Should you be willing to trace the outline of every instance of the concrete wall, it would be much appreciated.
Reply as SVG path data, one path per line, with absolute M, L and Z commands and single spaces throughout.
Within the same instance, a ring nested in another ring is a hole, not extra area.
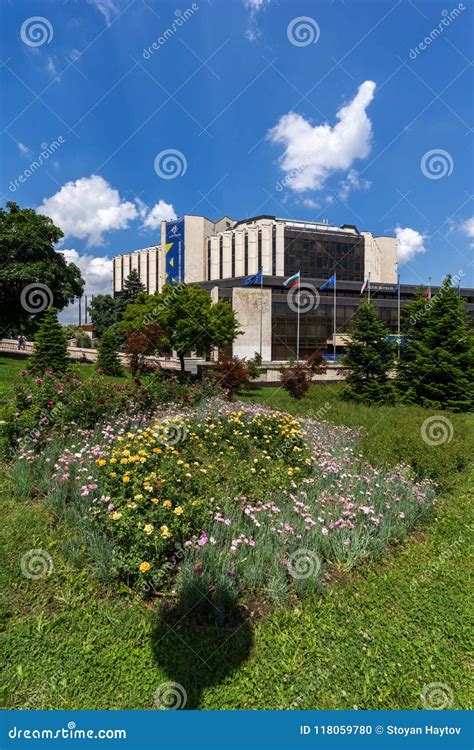
M 371 282 L 378 283 L 395 284 L 397 280 L 397 242 L 396 238 L 390 237 L 375 237 L 369 232 L 361 232 L 365 239 L 365 255 L 364 278 L 366 279 L 370 276 Z
M 262 361 L 271 361 L 272 317 L 271 305 L 272 299 L 270 289 L 261 291 L 259 287 L 251 288 L 234 287 L 232 291 L 232 306 L 244 334 L 237 337 L 233 345 L 233 354 L 241 358 L 252 358 L 260 347 L 260 321 L 262 318 Z

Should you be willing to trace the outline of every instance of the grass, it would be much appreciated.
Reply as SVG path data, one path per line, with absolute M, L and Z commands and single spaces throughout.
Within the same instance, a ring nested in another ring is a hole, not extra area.
M 174 680 L 186 686 L 188 706 L 206 709 L 334 709 L 423 709 L 420 696 L 424 686 L 438 681 L 450 686 L 454 695 L 453 708 L 468 708 L 472 657 L 468 652 L 469 624 L 465 611 L 470 591 L 467 581 L 469 532 L 473 525 L 474 473 L 470 470 L 451 477 L 439 503 L 435 521 L 392 550 L 379 562 L 333 580 L 320 597 L 305 600 L 292 608 L 260 613 L 260 617 L 237 622 L 225 629 L 195 624 L 186 619 L 178 625 L 157 621 L 155 609 L 127 592 L 108 592 L 78 561 L 70 530 L 48 512 L 40 500 L 16 501 L 10 480 L 6 477 L 2 489 L 1 564 L 5 596 L 1 609 L 2 707 L 49 709 L 153 709 L 155 692 L 164 681 Z M 299 404 L 291 403 L 280 389 L 267 389 L 250 396 L 290 411 L 319 410 L 331 397 L 331 408 L 319 417 L 341 424 L 365 427 L 368 436 L 362 439 L 363 451 L 385 463 L 396 459 L 396 450 L 391 446 L 394 431 L 409 438 L 413 424 L 428 415 L 426 411 L 375 410 L 337 403 L 334 388 L 316 388 Z M 36 580 L 24 578 L 19 565 L 22 554 L 31 548 L 45 550 L 53 560 L 52 574 Z M 13 370 L 12 359 L 0 358 L 0 388 L 7 394 Z M 454 432 L 464 430 L 468 447 L 472 444 L 473 418 L 453 416 Z M 384 446 L 371 448 L 370 436 L 383 438 Z

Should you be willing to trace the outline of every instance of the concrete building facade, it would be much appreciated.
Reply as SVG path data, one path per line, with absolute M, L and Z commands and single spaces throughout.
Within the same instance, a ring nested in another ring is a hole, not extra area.
M 305 287 L 316 290 L 335 273 L 337 279 L 336 340 L 337 351 L 341 351 L 354 314 L 360 302 L 360 291 L 364 281 L 370 279 L 371 295 L 381 316 L 395 335 L 398 325 L 397 259 L 397 240 L 389 236 L 375 236 L 369 231 L 360 231 L 353 225 L 332 226 L 327 223 L 297 221 L 262 215 L 238 221 L 225 216 L 215 222 L 203 216 L 187 215 L 176 221 L 162 223 L 157 244 L 131 253 L 115 256 L 113 260 L 113 287 L 115 295 L 120 295 L 125 278 L 135 268 L 149 294 L 161 291 L 165 283 L 199 284 L 209 290 L 213 300 L 226 299 L 233 307 L 243 332 L 233 344 L 232 351 L 236 356 L 248 358 L 261 351 L 264 362 L 283 361 L 296 355 L 297 312 L 289 302 L 288 292 L 282 286 L 284 279 L 299 271 Z M 319 295 L 314 292 L 314 304 L 300 316 L 300 356 L 309 355 L 317 349 L 333 349 L 334 293 L 329 289 Z M 257 273 L 262 268 L 262 285 L 244 286 L 244 279 Z M 402 305 L 414 295 L 415 287 L 403 284 L 400 296 Z M 470 310 L 474 315 L 474 290 L 463 290 Z

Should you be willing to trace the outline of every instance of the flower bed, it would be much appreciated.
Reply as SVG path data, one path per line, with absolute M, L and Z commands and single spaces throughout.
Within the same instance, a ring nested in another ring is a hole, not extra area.
M 312 420 L 297 420 L 286 414 L 253 406 L 233 405 L 214 399 L 199 409 L 167 408 L 153 417 L 122 417 L 93 430 L 77 429 L 69 435 L 67 445 L 54 437 L 39 456 L 29 445 L 22 448 L 16 467 L 18 487 L 33 485 L 48 495 L 51 505 L 74 523 L 101 570 L 149 592 L 177 588 L 183 607 L 208 604 L 211 598 L 219 611 L 249 592 L 280 603 L 294 594 L 317 590 L 334 570 L 344 571 L 384 553 L 390 543 L 398 542 L 432 511 L 435 493 L 431 482 L 414 482 L 407 466 L 385 473 L 367 465 L 357 453 L 357 432 Z

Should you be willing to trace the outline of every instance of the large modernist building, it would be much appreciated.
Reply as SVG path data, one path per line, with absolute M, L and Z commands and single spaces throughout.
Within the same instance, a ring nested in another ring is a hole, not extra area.
M 300 356 L 309 355 L 317 349 L 341 349 L 359 303 L 361 286 L 369 277 L 371 294 L 381 317 L 396 334 L 398 323 L 397 262 L 397 240 L 392 236 L 374 236 L 369 231 L 360 231 L 353 225 L 332 226 L 327 223 L 302 222 L 262 215 L 239 221 L 224 217 L 214 222 L 202 216 L 186 215 L 180 221 L 162 222 L 160 238 L 156 245 L 114 257 L 113 294 L 120 294 L 124 280 L 134 268 L 149 294 L 160 291 L 165 283 L 199 283 L 208 290 L 214 300 L 223 299 L 231 302 L 244 332 L 234 341 L 233 353 L 241 357 L 251 357 L 261 349 L 264 362 L 285 360 L 296 355 L 298 314 L 283 286 L 283 280 L 300 270 L 302 284 L 309 289 L 310 305 L 301 306 L 299 325 Z M 333 337 L 334 323 L 334 290 L 326 289 L 311 305 L 311 288 L 318 289 L 332 274 L 336 274 L 336 342 Z M 245 279 L 257 272 L 263 270 L 262 285 L 244 286 Z M 415 286 L 401 285 L 401 305 L 414 294 Z M 474 315 L 474 289 L 461 291 Z

